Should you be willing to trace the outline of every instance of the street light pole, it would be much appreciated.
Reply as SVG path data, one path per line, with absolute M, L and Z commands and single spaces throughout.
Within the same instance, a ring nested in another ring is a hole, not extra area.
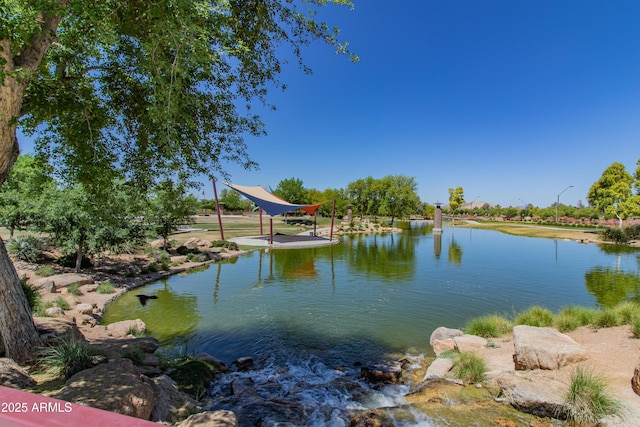
M 558 211 L 559 201 L 560 195 L 570 188 L 574 187 L 571 185 L 570 185 L 557 195 L 557 200 L 555 212 L 555 219 L 556 225 L 558 222 Z

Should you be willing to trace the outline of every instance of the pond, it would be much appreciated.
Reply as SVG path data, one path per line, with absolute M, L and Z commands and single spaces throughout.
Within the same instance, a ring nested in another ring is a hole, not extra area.
M 276 366 L 297 360 L 304 367 L 314 360 L 329 368 L 379 362 L 407 354 L 430 354 L 429 335 L 438 326 L 462 328 L 469 319 L 485 314 L 496 313 L 510 316 L 535 304 L 556 312 L 568 305 L 603 307 L 630 300 L 640 301 L 640 251 L 620 246 L 583 244 L 573 241 L 523 237 L 470 228 L 445 228 L 444 233 L 434 235 L 430 226 L 414 224 L 411 228 L 395 234 L 343 236 L 338 245 L 303 249 L 257 250 L 236 258 L 211 265 L 205 269 L 171 277 L 128 293 L 109 305 L 102 320 L 103 324 L 125 319 L 141 318 L 146 324 L 150 333 L 168 347 L 179 347 L 192 353 L 205 351 L 228 363 L 244 355 L 266 360 Z M 135 295 L 141 293 L 158 296 L 142 307 Z

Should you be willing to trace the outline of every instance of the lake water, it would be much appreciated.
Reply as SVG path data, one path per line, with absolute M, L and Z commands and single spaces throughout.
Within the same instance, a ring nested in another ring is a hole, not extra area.
M 267 361 L 273 366 L 295 363 L 302 370 L 311 371 L 310 360 L 329 370 L 311 372 L 322 377 L 334 367 L 373 363 L 407 354 L 430 354 L 429 335 L 438 326 L 461 328 L 471 318 L 491 313 L 510 316 L 535 304 L 556 312 L 568 305 L 606 306 L 629 300 L 640 300 L 640 252 L 626 247 L 585 244 L 570 241 L 513 236 L 492 231 L 463 228 L 445 228 L 443 235 L 433 235 L 431 227 L 415 225 L 410 229 L 397 234 L 343 236 L 340 243 L 331 247 L 253 251 L 237 258 L 214 264 L 200 271 L 174 276 L 126 294 L 108 306 L 102 323 L 139 318 L 146 322 L 149 332 L 167 346 L 181 347 L 191 353 L 205 351 L 228 363 L 244 355 Z M 337 406 L 358 405 L 347 396 L 333 396 Z M 159 296 L 143 307 L 135 296 L 139 293 Z

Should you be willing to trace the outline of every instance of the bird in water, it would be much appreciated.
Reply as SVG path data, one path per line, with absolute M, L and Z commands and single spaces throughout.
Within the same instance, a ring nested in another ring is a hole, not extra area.
M 155 299 L 159 298 L 155 295 L 147 295 L 139 294 L 137 295 L 136 295 L 139 299 L 142 306 L 146 306 L 147 301 L 150 299 Z

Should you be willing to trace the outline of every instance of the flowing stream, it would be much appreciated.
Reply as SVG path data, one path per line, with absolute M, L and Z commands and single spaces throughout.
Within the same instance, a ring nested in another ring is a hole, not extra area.
M 428 342 L 431 332 L 440 325 L 459 329 L 471 318 L 494 312 L 508 316 L 536 304 L 554 311 L 575 304 L 593 307 L 607 306 L 630 300 L 640 300 L 640 252 L 626 247 L 587 245 L 571 241 L 512 236 L 492 231 L 446 227 L 443 235 L 433 235 L 431 227 L 416 225 L 398 234 L 346 236 L 333 247 L 301 249 L 258 250 L 199 270 L 171 277 L 128 293 L 109 305 L 101 322 L 105 324 L 125 319 L 142 318 L 152 336 L 158 337 L 165 348 L 191 353 L 206 352 L 229 364 L 241 357 L 252 357 L 255 365 L 248 371 L 228 373 L 214 383 L 207 399 L 211 408 L 233 408 L 248 417 L 259 417 L 263 425 L 348 425 L 353 411 L 392 407 L 387 413 L 394 425 L 485 425 L 477 411 L 462 415 L 436 413 L 407 405 L 405 395 L 417 385 L 426 362 L 432 355 Z M 406 358 L 419 379 L 404 385 L 379 387 L 368 383 L 359 377 L 361 366 Z M 159 297 L 142 307 L 136 297 L 139 292 Z

